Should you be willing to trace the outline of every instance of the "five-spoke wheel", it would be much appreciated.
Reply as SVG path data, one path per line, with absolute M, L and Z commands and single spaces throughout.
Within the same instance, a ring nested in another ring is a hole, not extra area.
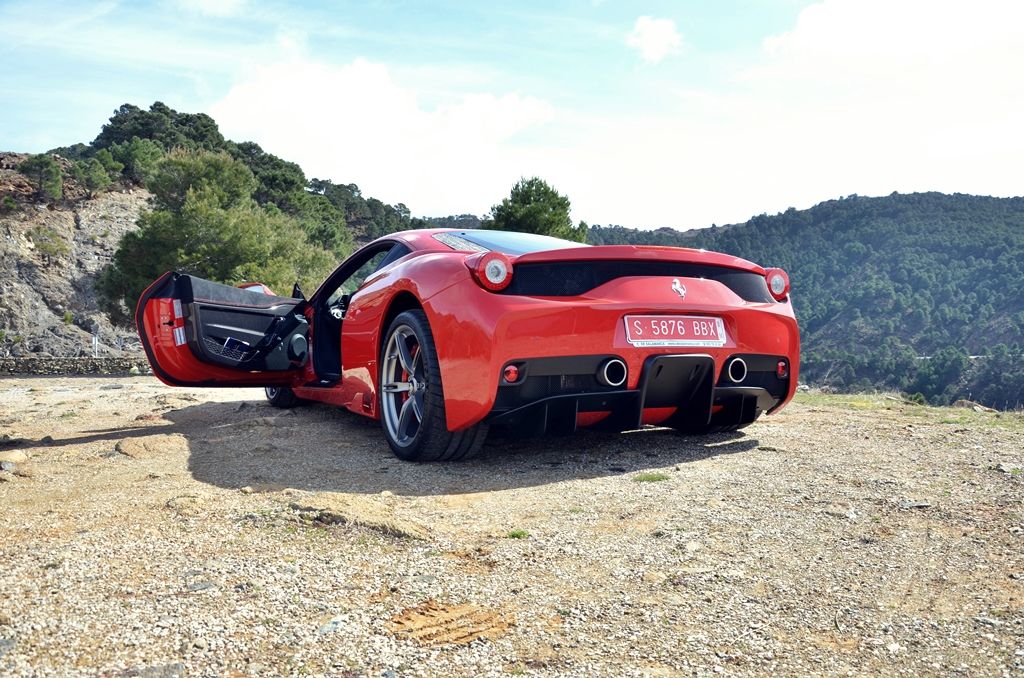
M 468 457 L 479 451 L 486 435 L 486 425 L 480 424 L 452 433 L 447 427 L 444 397 L 436 348 L 427 318 L 423 311 L 417 309 L 400 313 L 389 326 L 383 340 L 380 363 L 379 397 L 380 413 L 385 436 L 394 453 L 401 459 L 421 461 L 455 460 Z
M 401 325 L 393 329 L 386 345 L 382 365 L 382 415 L 391 440 L 401 447 L 406 447 L 412 444 L 422 424 L 424 413 L 424 404 L 428 383 L 424 367 L 423 352 L 414 330 L 407 325 Z

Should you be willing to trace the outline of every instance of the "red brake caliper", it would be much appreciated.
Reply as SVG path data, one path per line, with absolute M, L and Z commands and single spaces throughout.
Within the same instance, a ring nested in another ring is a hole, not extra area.
M 419 351 L 419 346 L 418 343 L 410 354 L 411 359 L 414 364 Z M 412 396 L 411 392 L 407 391 L 402 393 L 401 404 L 404 405 L 407 400 Z M 409 382 L 411 375 L 402 367 L 402 381 Z M 400 360 L 399 363 L 401 365 Z

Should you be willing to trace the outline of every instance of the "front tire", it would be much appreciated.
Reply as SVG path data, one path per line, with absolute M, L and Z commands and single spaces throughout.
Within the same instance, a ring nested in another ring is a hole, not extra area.
M 469 458 L 480 450 L 487 433 L 486 425 L 478 424 L 457 432 L 447 430 L 444 393 L 442 386 L 436 348 L 427 317 L 423 310 L 404 311 L 396 317 L 385 333 L 380 359 L 379 399 L 381 422 L 386 440 L 397 458 L 409 461 L 451 461 Z
M 265 394 L 267 399 L 271 406 L 278 408 L 286 409 L 294 407 L 302 402 L 290 387 L 278 386 L 280 387 L 265 387 Z

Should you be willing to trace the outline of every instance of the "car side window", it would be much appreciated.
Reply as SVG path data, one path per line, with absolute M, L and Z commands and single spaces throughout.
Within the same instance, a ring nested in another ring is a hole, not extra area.
M 343 281 L 335 291 L 328 298 L 328 305 L 336 303 L 345 295 L 352 295 L 361 287 L 365 280 L 374 273 L 412 251 L 407 247 L 401 244 L 396 244 L 391 247 L 377 252 L 364 262 L 356 271 Z

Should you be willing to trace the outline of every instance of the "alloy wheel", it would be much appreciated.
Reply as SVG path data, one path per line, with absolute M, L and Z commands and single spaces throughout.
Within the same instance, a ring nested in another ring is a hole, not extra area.
M 400 325 L 393 330 L 385 349 L 381 383 L 383 417 L 389 435 L 396 445 L 405 448 L 414 442 L 423 420 L 425 395 L 428 387 L 420 343 L 413 329 L 407 325 Z

